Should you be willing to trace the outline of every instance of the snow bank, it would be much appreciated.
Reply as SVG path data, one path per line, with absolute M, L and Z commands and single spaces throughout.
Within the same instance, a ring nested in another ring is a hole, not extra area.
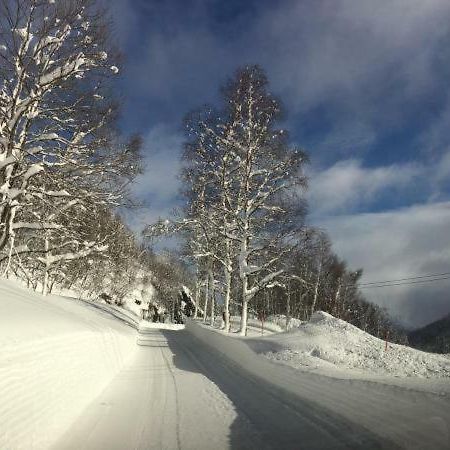
M 333 417 L 349 421 L 346 426 L 354 427 L 355 438 L 362 430 L 368 430 L 380 439 L 380 448 L 406 448 L 410 449 L 447 448 L 448 444 L 447 409 L 450 387 L 447 379 L 402 379 L 398 382 L 392 377 L 381 380 L 383 384 L 363 379 L 338 379 L 315 372 L 301 371 L 272 361 L 257 354 L 249 347 L 250 343 L 274 338 L 260 338 L 234 339 L 210 329 L 199 326 L 195 321 L 187 321 L 186 330 L 214 352 L 233 362 L 236 369 L 257 386 L 262 380 L 261 391 L 283 400 L 288 408 L 291 402 L 302 401 L 302 407 L 312 414 L 312 423 L 321 418 L 323 423 L 318 422 L 316 432 L 324 431 L 338 435 L 341 428 L 328 428 L 333 421 Z M 374 444 L 361 438 L 358 448 L 372 448 Z M 299 416 L 299 430 L 302 426 L 302 416 Z M 225 372 L 233 376 L 233 371 Z M 223 366 L 227 368 L 225 360 Z
M 282 329 L 285 330 L 289 330 L 293 328 L 298 327 L 304 323 L 305 322 L 301 320 L 296 318 L 290 317 L 286 328 L 286 322 L 287 320 L 285 315 L 280 314 L 278 315 L 272 315 L 268 316 L 267 321 L 277 325 L 278 326 Z
M 279 333 L 285 330 L 284 328 L 278 324 L 273 322 L 269 320 L 264 321 L 264 324 L 259 320 L 255 318 L 249 318 L 247 324 L 248 331 L 247 334 L 248 336 L 261 335 L 261 329 L 265 334 L 266 332 L 273 333 Z M 234 331 L 238 331 L 240 327 L 240 323 L 241 319 L 239 316 L 230 316 L 231 330 Z M 206 322 L 209 323 L 209 318 Z M 222 320 L 220 317 L 220 324 Z
M 180 330 L 185 328 L 184 324 L 162 323 L 154 322 L 150 322 L 143 320 L 139 323 L 139 332 L 144 332 L 145 334 L 145 330 L 153 330 L 157 329 L 172 330 Z
M 336 378 L 342 380 L 380 383 L 411 390 L 450 395 L 450 355 L 436 355 L 423 352 L 399 345 L 389 344 L 387 352 L 384 352 L 385 342 L 370 335 L 357 328 L 326 313 L 319 312 L 313 316 L 312 321 L 290 331 L 261 337 L 252 337 L 242 338 L 221 332 L 211 327 L 202 326 L 194 321 L 187 321 L 186 329 L 214 350 L 219 352 L 255 376 L 261 377 L 267 381 L 279 383 L 280 377 L 288 376 L 286 370 L 294 371 L 297 382 L 301 373 L 303 384 L 309 372 L 327 379 Z M 285 388 L 292 389 L 290 384 Z
M 135 331 L 125 319 L 118 320 L 108 312 L 88 303 L 62 297 L 50 296 L 45 298 L 10 281 L 0 279 L 0 393 L 0 449 L 37 449 L 48 448 L 68 427 L 83 410 L 105 387 L 135 351 Z
M 387 350 L 385 341 L 377 338 L 344 321 L 324 312 L 315 312 L 309 322 L 304 323 L 288 332 L 263 338 L 253 343 L 249 342 L 253 349 L 270 359 L 298 368 L 302 368 L 318 370 L 323 372 L 340 371 L 348 369 L 378 375 L 402 377 L 450 377 L 450 357 L 423 352 L 406 346 L 388 343 Z

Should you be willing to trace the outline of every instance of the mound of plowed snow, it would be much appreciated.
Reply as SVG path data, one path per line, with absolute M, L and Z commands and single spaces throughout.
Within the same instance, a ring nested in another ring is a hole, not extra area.
M 389 343 L 386 350 L 386 341 L 377 338 L 342 320 L 336 318 L 329 314 L 320 311 L 313 314 L 310 321 L 299 325 L 288 332 L 278 334 L 259 339 L 253 339 L 247 341 L 254 350 L 270 359 L 298 368 L 311 369 L 323 372 L 337 371 L 341 372 L 350 369 L 370 374 L 401 377 L 450 377 L 450 355 L 437 355 L 416 350 L 406 346 Z

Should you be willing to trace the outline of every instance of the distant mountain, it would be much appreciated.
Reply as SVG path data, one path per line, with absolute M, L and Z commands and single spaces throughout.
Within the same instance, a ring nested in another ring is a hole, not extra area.
M 411 346 L 425 351 L 439 353 L 450 353 L 450 313 L 447 316 L 424 327 L 413 331 L 408 334 L 408 339 Z

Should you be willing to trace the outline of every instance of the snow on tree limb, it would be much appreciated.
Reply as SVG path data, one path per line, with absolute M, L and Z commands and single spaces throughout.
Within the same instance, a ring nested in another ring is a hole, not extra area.
M 106 89 L 115 55 L 108 44 L 107 29 L 91 0 L 79 0 L 75 2 L 57 2 L 51 6 L 43 2 L 30 2 L 23 0 L 9 0 L 12 8 L 0 3 L 0 13 L 6 18 L 1 24 L 1 34 L 5 41 L 0 51 L 0 197 L 0 259 L 14 255 L 13 246 L 18 254 L 43 252 L 44 240 L 56 252 L 62 245 L 67 250 L 51 256 L 56 264 L 65 258 L 86 257 L 87 253 L 80 250 L 81 235 L 91 235 L 97 252 L 105 248 L 103 230 L 96 230 L 94 221 L 81 222 L 76 216 L 89 210 L 94 216 L 103 213 L 103 208 L 119 206 L 125 201 L 129 182 L 140 171 L 138 139 L 125 144 L 114 131 L 114 106 Z M 42 19 L 45 15 L 53 17 L 52 22 Z

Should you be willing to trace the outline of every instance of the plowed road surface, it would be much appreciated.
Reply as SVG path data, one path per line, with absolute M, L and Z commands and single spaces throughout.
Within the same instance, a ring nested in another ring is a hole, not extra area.
M 270 384 L 247 372 L 200 342 L 186 330 L 144 330 L 138 336 L 139 349 L 128 365 L 89 407 L 55 445 L 55 449 L 129 450 L 134 449 L 196 450 L 233 449 L 386 449 L 404 448 L 425 450 L 436 449 L 450 449 L 449 435 L 450 409 L 449 398 L 366 382 L 347 382 L 296 371 L 280 366 L 280 373 L 284 383 L 297 383 L 300 395 L 289 394 L 276 383 Z

